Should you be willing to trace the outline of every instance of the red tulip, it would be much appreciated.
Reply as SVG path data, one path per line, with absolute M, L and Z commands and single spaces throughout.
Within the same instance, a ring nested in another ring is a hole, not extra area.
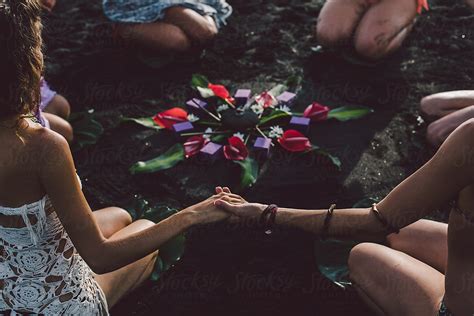
M 157 125 L 167 129 L 171 129 L 174 124 L 184 122 L 189 120 L 187 118 L 188 114 L 185 110 L 176 107 L 166 111 L 160 113 L 154 116 L 153 119 L 154 121 Z
M 324 106 L 316 102 L 314 102 L 306 108 L 303 115 L 304 117 L 309 118 L 313 121 L 323 121 L 327 119 L 328 117 L 329 111 L 330 109 L 326 106 Z
M 199 153 L 200 151 L 208 141 L 207 139 L 202 136 L 194 136 L 189 138 L 188 138 L 184 144 L 183 143 L 186 158 L 189 158 Z
M 284 135 L 277 140 L 283 148 L 291 152 L 302 152 L 308 150 L 312 148 L 312 146 L 308 138 L 298 131 L 294 130 L 288 130 L 283 134 Z
M 229 91 L 222 85 L 216 85 L 209 83 L 208 88 L 212 90 L 215 96 L 227 101 L 229 103 L 234 103 L 234 100 L 230 95 Z
M 224 146 L 224 156 L 229 160 L 244 160 L 248 157 L 249 153 L 247 148 L 245 144 L 239 137 L 233 136 L 228 139 L 228 145 Z

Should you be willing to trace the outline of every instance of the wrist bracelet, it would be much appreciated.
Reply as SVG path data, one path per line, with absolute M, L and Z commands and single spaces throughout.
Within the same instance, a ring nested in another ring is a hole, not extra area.
M 321 234 L 321 240 L 326 240 L 331 218 L 332 218 L 334 211 L 336 207 L 336 204 L 332 204 L 329 208 L 326 214 L 325 220 L 324 221 L 323 228 Z
M 267 234 L 268 235 L 272 233 L 272 228 L 275 223 L 276 219 L 276 215 L 278 210 L 278 206 L 274 204 L 270 204 L 272 205 L 268 205 L 262 213 L 259 220 L 260 225 L 264 227 L 266 235 Z
M 401 230 L 393 226 L 389 223 L 379 211 L 377 208 L 377 204 L 375 202 L 372 206 L 371 210 L 374 214 L 379 222 L 383 223 L 382 224 L 389 233 L 394 233 L 398 234 L 400 231 Z

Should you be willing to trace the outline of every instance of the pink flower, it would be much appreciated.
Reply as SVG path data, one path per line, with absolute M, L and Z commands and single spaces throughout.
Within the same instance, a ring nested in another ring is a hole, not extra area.
M 306 108 L 303 115 L 304 117 L 309 118 L 313 121 L 323 121 L 327 119 L 328 117 L 329 111 L 330 109 L 326 106 L 324 106 L 316 102 L 314 102 Z
M 157 125 L 167 129 L 171 129 L 174 124 L 188 121 L 187 117 L 188 113 L 184 110 L 176 107 L 166 111 L 160 113 L 154 116 L 153 119 L 154 121 Z
M 291 152 L 301 152 L 306 151 L 312 148 L 312 146 L 308 138 L 298 131 L 294 130 L 288 130 L 283 134 L 284 135 L 277 140 L 283 148 Z
M 265 91 L 258 96 L 256 97 L 255 101 L 261 106 L 263 106 L 263 108 L 267 108 L 275 105 L 277 102 L 276 98 L 270 93 Z
M 248 157 L 249 153 L 247 148 L 245 144 L 239 137 L 235 136 L 228 138 L 228 145 L 224 146 L 224 156 L 229 160 L 237 160 L 239 161 L 244 160 Z
M 195 136 L 188 138 L 184 144 L 183 143 L 186 158 L 189 158 L 199 153 L 201 149 L 205 146 L 208 141 L 207 139 L 202 136 Z

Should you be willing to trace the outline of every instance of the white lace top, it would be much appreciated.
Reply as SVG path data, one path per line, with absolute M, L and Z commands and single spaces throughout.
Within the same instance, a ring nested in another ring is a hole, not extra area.
M 48 197 L 45 197 L 40 201 L 17 208 L 10 208 L 0 207 L 0 214 L 8 216 L 21 216 L 25 223 L 25 227 L 19 228 L 9 228 L 0 226 L 0 312 L 11 311 L 11 315 L 26 314 L 65 315 L 108 315 L 108 309 L 104 293 L 94 279 L 94 274 L 77 252 L 65 230 L 54 211 Z

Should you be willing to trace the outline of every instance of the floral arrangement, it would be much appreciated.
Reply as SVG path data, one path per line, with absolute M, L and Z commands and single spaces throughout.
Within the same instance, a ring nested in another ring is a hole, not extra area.
M 192 84 L 197 93 L 195 97 L 186 102 L 186 108 L 176 107 L 159 113 L 152 117 L 125 119 L 159 131 L 166 131 L 174 134 L 177 140 L 176 144 L 163 154 L 153 160 L 136 162 L 130 169 L 131 174 L 158 172 L 176 166 L 179 162 L 196 157 L 212 162 L 218 159 L 224 159 L 239 164 L 242 168 L 241 188 L 249 187 L 257 181 L 259 173 L 259 162 L 270 158 L 273 150 L 278 147 L 293 153 L 305 153 L 316 150 L 318 154 L 327 156 L 331 162 L 339 168 L 341 163 L 338 158 L 331 155 L 313 144 L 307 136 L 312 124 L 331 119 L 345 121 L 363 117 L 374 111 L 366 107 L 343 107 L 331 109 L 317 102 L 310 104 L 302 114 L 291 110 L 298 94 L 288 91 L 287 85 L 278 85 L 270 90 L 253 95 L 250 89 L 239 89 L 232 95 L 225 86 L 212 83 L 202 75 L 193 75 Z

